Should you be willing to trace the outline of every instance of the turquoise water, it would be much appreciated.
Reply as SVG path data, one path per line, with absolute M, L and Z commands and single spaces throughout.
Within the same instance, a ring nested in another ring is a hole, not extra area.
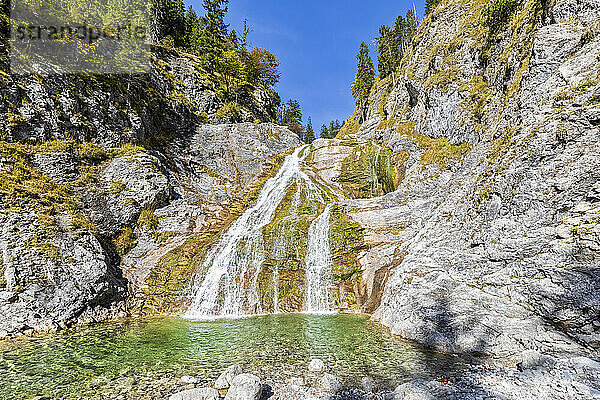
M 0 342 L 0 399 L 26 399 L 41 396 L 48 399 L 115 398 L 122 392 L 123 399 L 146 398 L 161 398 L 161 394 L 170 391 L 182 375 L 197 376 L 209 384 L 229 365 L 239 363 L 245 371 L 278 381 L 305 374 L 308 363 L 314 357 L 322 358 L 331 372 L 339 376 L 346 385 L 358 385 L 362 376 L 370 376 L 380 388 L 389 388 L 416 377 L 438 378 L 451 375 L 463 367 L 456 358 L 438 354 L 392 336 L 381 326 L 360 315 L 329 315 L 319 316 L 291 314 L 263 316 L 236 320 L 197 322 L 174 318 L 167 318 L 105 323 L 86 328 L 73 329 L 62 333 Z

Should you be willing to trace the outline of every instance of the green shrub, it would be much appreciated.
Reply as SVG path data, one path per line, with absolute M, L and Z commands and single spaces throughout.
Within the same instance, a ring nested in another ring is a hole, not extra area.
M 159 221 L 153 210 L 148 209 L 144 209 L 141 213 L 138 219 L 138 226 L 149 231 L 154 232 L 158 229 Z
M 483 19 L 482 24 L 489 28 L 491 34 L 497 34 L 500 30 L 504 28 L 521 4 L 523 0 L 491 0 L 483 10 Z
M 240 113 L 241 111 L 240 106 L 235 103 L 229 102 L 228 102 L 216 111 L 215 116 L 220 118 L 229 117 L 237 117 Z
M 129 252 L 136 244 L 135 236 L 133 230 L 129 227 L 125 227 L 119 236 L 115 239 L 113 243 L 118 254 L 122 256 Z

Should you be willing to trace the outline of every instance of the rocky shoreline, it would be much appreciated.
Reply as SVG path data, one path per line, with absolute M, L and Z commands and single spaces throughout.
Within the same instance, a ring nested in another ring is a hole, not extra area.
M 278 382 L 267 379 L 261 380 L 258 376 L 248 373 L 244 373 L 239 365 L 231 366 L 219 376 L 212 387 L 200 386 L 200 379 L 190 376 L 183 376 L 174 389 L 179 391 L 169 396 L 169 400 L 261 400 L 265 399 L 278 400 L 379 400 L 492 399 L 558 399 L 589 400 L 600 399 L 600 363 L 586 357 L 559 359 L 533 351 L 524 351 L 520 362 L 513 368 L 491 363 L 476 365 L 454 377 L 443 377 L 430 381 L 419 379 L 410 381 L 397 386 L 393 391 L 377 389 L 377 383 L 368 377 L 362 377 L 360 388 L 349 388 L 342 385 L 339 378 L 327 372 L 328 368 L 321 359 L 314 359 L 308 364 L 305 376 L 289 379 L 284 382 Z

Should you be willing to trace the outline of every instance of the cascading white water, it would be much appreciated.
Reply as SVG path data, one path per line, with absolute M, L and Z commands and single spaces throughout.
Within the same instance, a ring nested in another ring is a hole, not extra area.
M 304 312 L 309 313 L 329 313 L 333 312 L 333 307 L 329 292 L 329 287 L 331 284 L 331 270 L 333 264 L 329 238 L 330 226 L 331 204 L 328 204 L 322 214 L 311 223 L 308 234 L 308 246 L 306 260 L 306 278 L 307 284 L 304 308 Z
M 295 181 L 313 185 L 309 178 L 301 171 L 299 154 L 306 147 L 301 147 L 287 157 L 277 175 L 266 182 L 255 205 L 242 214 L 233 224 L 207 256 L 202 269 L 207 271 L 201 282 L 196 281 L 192 289 L 192 303 L 184 316 L 191 319 L 202 319 L 218 317 L 235 317 L 243 315 L 262 312 L 258 293 L 258 279 L 264 259 L 263 239 L 261 229 L 272 221 L 276 210 L 285 195 L 289 185 Z

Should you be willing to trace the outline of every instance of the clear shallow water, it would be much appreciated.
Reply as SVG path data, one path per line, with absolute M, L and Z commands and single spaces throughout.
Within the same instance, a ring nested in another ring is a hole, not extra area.
M 240 364 L 245 371 L 255 373 L 261 377 L 279 380 L 304 375 L 310 358 L 319 357 L 325 361 L 329 370 L 350 385 L 358 385 L 362 376 L 369 376 L 381 387 L 391 387 L 417 377 L 437 378 L 452 375 L 464 367 L 457 358 L 434 353 L 392 336 L 381 326 L 360 315 L 319 315 L 289 314 L 261 316 L 243 319 L 198 322 L 174 318 L 167 318 L 105 323 L 88 328 L 71 330 L 58 334 L 0 342 L 0 399 L 25 399 L 40 396 L 47 398 L 110 398 L 119 393 L 130 393 L 136 390 L 147 395 L 156 387 L 153 382 L 162 378 L 163 384 L 171 388 L 181 375 L 194 375 L 211 384 L 222 370 L 234 363 Z

